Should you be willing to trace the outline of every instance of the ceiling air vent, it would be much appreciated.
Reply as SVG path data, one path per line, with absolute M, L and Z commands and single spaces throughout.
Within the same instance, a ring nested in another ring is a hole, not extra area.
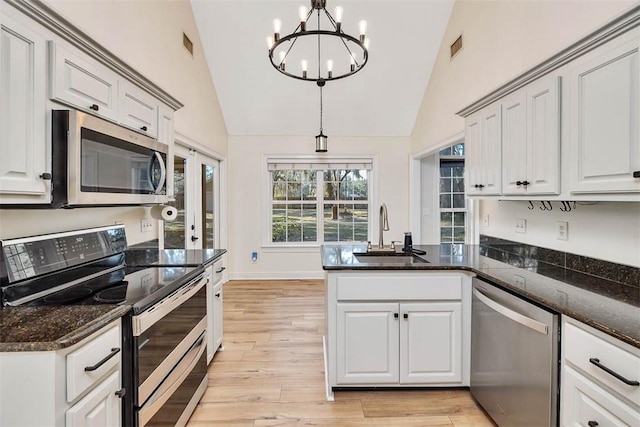
M 183 35 L 183 44 L 184 46 L 191 55 L 192 57 L 193 55 L 193 43 L 184 32 Z
M 452 60 L 454 56 L 461 50 L 463 46 L 463 42 L 462 35 L 460 35 L 450 46 L 450 57 Z

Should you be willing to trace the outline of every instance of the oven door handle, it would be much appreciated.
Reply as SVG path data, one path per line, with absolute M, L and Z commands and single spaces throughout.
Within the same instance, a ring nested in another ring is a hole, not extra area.
M 542 323 L 523 315 L 504 306 L 494 301 L 482 293 L 478 290 L 474 288 L 472 292 L 474 296 L 478 298 L 483 303 L 495 311 L 514 321 L 535 331 L 547 335 L 548 333 L 548 326 Z
M 169 296 L 138 315 L 133 316 L 132 327 L 134 336 L 139 336 L 150 327 L 165 316 L 188 300 L 198 292 L 207 283 L 204 279 L 204 272 L 192 280 L 178 289 L 178 290 Z
M 151 396 L 139 411 L 139 425 L 142 427 L 148 423 L 151 419 L 173 394 L 189 375 L 206 349 L 206 338 L 205 333 L 203 333 L 158 388 Z

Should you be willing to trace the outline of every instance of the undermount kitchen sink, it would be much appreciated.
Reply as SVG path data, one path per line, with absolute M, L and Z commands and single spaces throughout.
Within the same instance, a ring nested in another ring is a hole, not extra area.
M 400 253 L 391 252 L 379 253 L 369 253 L 354 254 L 356 259 L 361 263 L 374 264 L 413 264 L 430 263 L 428 261 L 416 256 Z

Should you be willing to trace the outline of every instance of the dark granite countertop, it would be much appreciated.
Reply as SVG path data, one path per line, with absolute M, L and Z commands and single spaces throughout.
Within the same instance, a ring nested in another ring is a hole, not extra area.
M 54 307 L 50 306 L 32 307 L 5 307 L 0 310 L 0 352 L 35 351 L 55 351 L 75 344 L 117 319 L 131 311 L 129 306 L 105 305 L 84 306 L 62 306 Z
M 53 351 L 73 345 L 115 320 L 130 312 L 129 306 L 107 305 L 81 306 L 67 305 L 69 306 L 17 307 L 8 307 L 0 308 L 0 352 L 31 351 Z M 195 266 L 211 264 L 225 253 L 227 249 L 187 250 L 129 249 L 125 255 L 127 266 Z
M 212 263 L 228 251 L 225 249 L 204 249 L 200 250 L 188 249 L 167 249 L 163 250 L 153 249 L 130 249 L 125 252 L 125 263 L 129 266 L 173 266 L 177 265 L 184 266 L 192 266 L 207 265 Z
M 384 258 L 376 257 L 373 262 L 361 262 L 366 257 L 357 258 L 357 253 L 366 252 L 366 245 L 324 245 L 321 252 L 323 267 L 325 271 L 353 270 L 465 270 L 563 315 L 569 316 L 591 326 L 633 346 L 640 348 L 640 287 L 631 286 L 572 270 L 540 262 L 535 262 L 525 266 L 514 266 L 481 254 L 480 246 L 472 245 L 453 245 L 415 246 L 427 253 L 419 256 L 429 263 L 385 263 Z

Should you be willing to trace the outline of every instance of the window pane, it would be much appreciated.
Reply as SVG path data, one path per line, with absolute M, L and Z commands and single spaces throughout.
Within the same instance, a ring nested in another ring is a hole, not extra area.
M 445 228 L 441 228 L 441 242 L 450 242 L 452 239 L 452 228 L 448 227 L 443 227 Z
M 454 225 L 460 227 L 464 227 L 465 225 L 465 213 L 463 212 L 458 212 L 454 213 Z
M 301 198 L 301 186 L 300 182 L 288 182 L 287 185 L 287 196 L 288 200 L 300 200 Z
M 302 196 L 303 200 L 315 200 L 316 198 L 316 194 L 315 187 L 316 189 L 316 184 L 315 182 L 313 183 L 305 183 L 302 188 Z
M 443 156 L 451 155 L 452 151 L 452 149 L 453 148 L 449 147 L 445 149 L 444 149 L 439 152 L 440 155 Z
M 443 177 L 451 177 L 451 173 L 452 167 L 442 166 L 440 168 L 440 176 Z
M 287 242 L 298 242 L 302 240 L 302 235 L 301 224 L 300 220 L 289 220 L 287 224 Z
M 464 242 L 465 240 L 465 228 L 463 227 L 454 227 L 453 230 L 453 240 L 456 242 Z
M 452 220 L 452 213 L 450 212 L 442 212 L 441 215 L 441 219 L 440 223 L 441 227 L 449 227 L 453 225 Z
M 465 206 L 465 199 L 464 194 L 454 194 L 453 197 L 453 208 L 464 208 Z
M 463 177 L 464 175 L 464 166 L 457 166 L 451 168 L 452 170 L 452 176 L 457 177 Z
M 339 189 L 338 183 L 334 182 L 325 182 L 324 189 L 324 199 L 327 200 L 338 200 L 338 187 Z
M 451 195 L 447 194 L 443 195 L 440 195 L 440 208 L 446 209 L 450 209 L 451 207 Z
M 315 223 L 309 224 L 305 223 L 303 229 L 303 241 L 306 242 L 315 242 L 317 239 L 317 226 Z
M 339 241 L 352 241 L 353 239 L 353 226 L 352 222 L 346 223 L 341 222 L 340 224 L 339 222 Z
M 464 179 L 462 178 L 453 178 L 453 192 L 457 192 L 462 193 L 464 192 Z
M 353 187 L 354 199 L 359 200 L 366 200 L 368 197 L 368 184 L 366 180 L 359 180 L 355 182 Z
M 459 144 L 455 145 L 452 148 L 451 154 L 453 155 L 460 156 L 464 156 L 465 153 L 464 148 L 464 143 Z
M 353 197 L 352 186 L 351 182 L 342 182 L 339 184 L 340 192 L 340 200 L 351 200 Z
M 354 223 L 354 235 L 353 240 L 359 242 L 363 242 L 368 240 L 368 230 L 367 223 Z
M 175 201 L 168 203 L 177 209 L 177 218 L 173 221 L 164 221 L 164 249 L 185 249 L 185 237 L 186 232 L 185 217 L 185 212 L 186 190 L 185 186 L 186 172 L 186 159 L 176 155 L 174 158 L 174 193 Z
M 274 182 L 272 186 L 273 190 L 272 196 L 273 200 L 286 200 L 286 184 L 285 182 L 277 181 L 278 182 Z
M 440 181 L 440 193 L 448 193 L 452 192 L 452 179 L 446 178 L 441 178 Z
M 364 204 L 355 204 L 353 212 L 354 222 L 361 222 L 368 223 L 368 205 Z

